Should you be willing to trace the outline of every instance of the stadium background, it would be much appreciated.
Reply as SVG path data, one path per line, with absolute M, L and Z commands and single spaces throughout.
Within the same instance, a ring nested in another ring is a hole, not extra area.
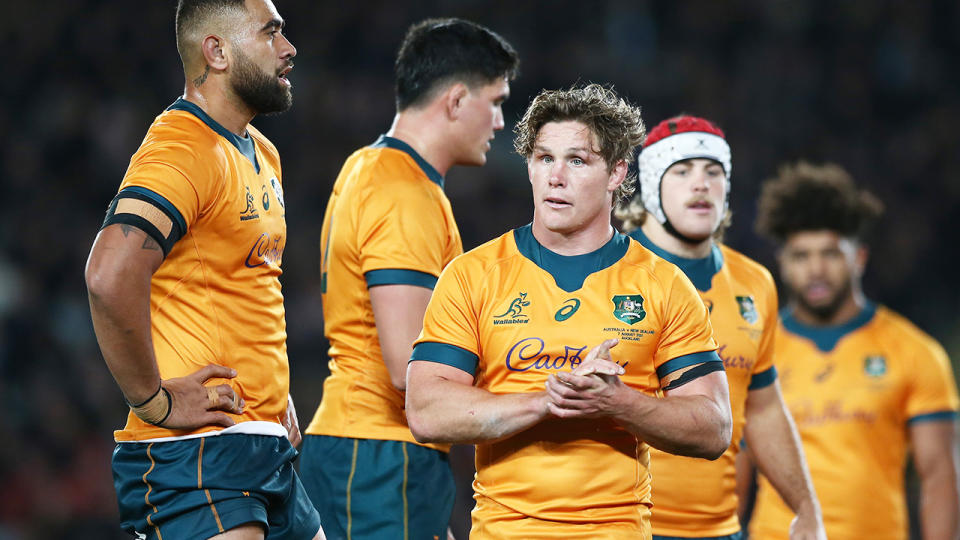
M 867 294 L 902 312 L 945 344 L 955 362 L 960 356 L 960 290 L 956 285 L 955 233 L 960 228 L 957 133 L 960 122 L 960 37 L 960 4 L 949 2 L 738 0 L 734 1 L 486 2 L 470 0 L 327 2 L 276 1 L 299 53 L 292 76 L 296 102 L 289 114 L 254 121 L 275 142 L 283 158 L 289 237 L 283 261 L 293 391 L 303 427 L 318 403 L 327 360 L 319 302 L 318 273 L 320 222 L 330 187 L 345 156 L 386 130 L 393 116 L 392 59 L 406 26 L 424 17 L 458 15 L 486 24 L 513 42 L 522 59 L 522 70 L 504 107 L 507 129 L 498 135 L 484 169 L 455 168 L 447 177 L 447 188 L 467 249 L 531 219 L 531 202 L 523 162 L 511 150 L 511 127 L 536 92 L 586 81 L 609 83 L 642 107 L 649 125 L 681 111 L 712 117 L 726 130 L 733 152 L 733 223 L 727 243 L 770 265 L 772 247 L 751 232 L 759 183 L 784 161 L 798 158 L 838 161 L 885 201 L 889 210 L 877 233 L 866 281 Z M 183 79 L 173 39 L 173 2 L 61 1 L 44 4 L 6 2 L 0 28 L 3 57 L 0 165 L 0 417 L 0 540 L 27 538 L 124 538 L 119 529 L 109 467 L 113 430 L 123 423 L 123 400 L 100 357 L 90 323 L 82 267 L 107 205 L 150 121 L 182 92 Z M 454 518 L 460 531 L 468 518 L 462 506 Z M 457 462 L 470 463 L 467 449 L 458 450 Z

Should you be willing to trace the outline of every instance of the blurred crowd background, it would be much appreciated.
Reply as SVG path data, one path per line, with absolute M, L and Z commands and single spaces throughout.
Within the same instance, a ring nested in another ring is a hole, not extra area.
M 496 137 L 486 168 L 451 170 L 446 184 L 467 250 L 532 218 L 532 208 L 524 164 L 512 151 L 511 127 L 537 91 L 585 81 L 607 83 L 642 107 L 648 127 L 681 111 L 713 118 L 725 130 L 733 152 L 733 225 L 726 238 L 729 245 L 771 266 L 772 246 L 755 236 L 752 228 L 759 185 L 785 161 L 800 159 L 839 162 L 886 203 L 887 213 L 877 232 L 865 284 L 867 294 L 908 316 L 945 345 L 955 362 L 960 358 L 960 298 L 952 233 L 960 229 L 960 153 L 956 149 L 960 119 L 960 4 L 952 1 L 856 0 L 851 2 L 760 0 L 654 2 L 649 0 L 519 2 L 464 0 L 321 2 L 275 0 L 299 53 L 291 76 L 295 99 L 290 113 L 254 121 L 281 150 L 289 236 L 283 260 L 293 395 L 304 427 L 319 401 L 327 360 L 321 317 L 318 271 L 321 219 L 329 191 L 344 158 L 388 129 L 394 113 L 391 62 L 407 25 L 429 16 L 459 16 L 485 24 L 512 42 L 522 58 L 521 72 L 504 107 L 507 128 Z M 0 282 L 0 540 L 28 538 L 125 538 L 119 529 L 109 463 L 114 429 L 122 425 L 127 409 L 100 356 L 90 322 L 83 277 L 85 259 L 104 212 L 151 120 L 182 93 L 183 77 L 174 42 L 174 1 L 63 1 L 5 3 L 0 28 L 4 71 L 0 120 Z M 459 470 L 469 469 L 469 448 L 454 453 Z M 462 532 L 470 500 L 465 498 L 454 519 Z

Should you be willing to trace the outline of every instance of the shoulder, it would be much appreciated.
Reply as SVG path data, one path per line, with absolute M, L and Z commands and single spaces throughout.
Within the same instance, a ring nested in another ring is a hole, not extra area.
M 882 336 L 901 347 L 904 352 L 911 351 L 915 357 L 936 356 L 934 357 L 946 356 L 946 352 L 940 343 L 905 317 L 884 306 L 878 306 L 875 317 L 875 328 L 880 331 Z
M 674 264 L 660 257 L 645 247 L 638 241 L 631 236 L 628 250 L 618 264 L 634 267 L 638 271 L 645 273 L 667 290 L 673 282 L 679 279 L 690 282 L 681 269 Z
M 449 271 L 460 274 L 467 274 L 473 276 L 479 276 L 484 275 L 496 268 L 502 267 L 516 263 L 517 259 L 524 256 L 518 252 L 514 238 L 514 231 L 511 230 L 454 258 L 443 272 Z
M 724 244 L 719 245 L 724 260 L 724 264 L 730 272 L 736 275 L 748 283 L 761 282 L 770 287 L 775 287 L 774 280 L 769 270 L 761 264 Z
M 198 169 L 220 169 L 226 164 L 226 156 L 219 142 L 221 138 L 199 119 L 187 111 L 169 110 L 160 114 L 150 127 L 140 147 L 131 160 L 131 165 L 140 162 L 161 162 L 178 169 L 185 173 Z

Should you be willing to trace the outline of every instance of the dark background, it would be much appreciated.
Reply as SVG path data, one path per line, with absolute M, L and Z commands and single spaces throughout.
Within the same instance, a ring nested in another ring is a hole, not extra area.
M 954 233 L 960 225 L 957 138 L 960 121 L 960 85 L 958 79 L 960 9 L 956 2 L 734 0 L 573 2 L 423 1 L 415 5 L 387 1 L 323 2 L 277 1 L 278 9 L 288 22 L 287 34 L 299 50 L 292 76 L 296 101 L 290 113 L 254 121 L 277 145 L 283 157 L 289 236 L 283 262 L 293 391 L 304 427 L 319 400 L 326 362 L 317 272 L 322 214 L 332 182 L 347 155 L 387 130 L 393 117 L 392 60 L 406 26 L 425 17 L 457 15 L 488 25 L 513 43 L 522 58 L 522 70 L 504 107 L 507 129 L 497 137 L 484 169 L 453 168 L 446 185 L 467 249 L 530 220 L 532 207 L 523 162 L 511 152 L 511 126 L 539 89 L 568 86 L 576 81 L 609 83 L 642 108 L 649 126 L 682 111 L 712 118 L 724 128 L 733 151 L 733 225 L 727 236 L 728 244 L 770 265 L 772 248 L 751 231 L 759 184 L 785 161 L 801 158 L 840 163 L 887 204 L 888 211 L 878 231 L 865 284 L 868 295 L 903 313 L 942 342 L 955 360 L 960 357 L 960 292 L 955 284 Z M 27 538 L 121 538 L 109 467 L 113 430 L 121 426 L 127 409 L 95 346 L 85 294 L 82 267 L 105 210 L 151 120 L 182 92 L 183 78 L 173 38 L 174 2 L 78 1 L 41 4 L 5 2 L 0 23 L 0 48 L 3 52 L 0 164 L 0 429 L 0 540 Z M 458 509 L 458 528 L 468 518 Z M 463 448 L 454 457 L 469 460 Z

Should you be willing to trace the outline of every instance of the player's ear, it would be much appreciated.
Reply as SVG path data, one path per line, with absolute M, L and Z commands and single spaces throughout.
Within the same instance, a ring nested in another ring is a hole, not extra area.
M 227 41 L 219 36 L 215 35 L 207 35 L 201 42 L 201 52 L 206 65 L 213 69 L 221 71 L 225 70 L 230 65 L 227 56 L 227 49 L 229 46 Z
M 860 244 L 857 247 L 854 257 L 854 263 L 855 265 L 854 272 L 857 277 L 861 277 L 864 273 L 869 257 L 869 249 L 866 245 Z
M 463 112 L 465 100 L 469 94 L 469 89 L 463 82 L 456 82 L 448 87 L 442 96 L 444 107 L 448 117 L 452 120 L 458 120 Z
M 613 167 L 611 170 L 607 188 L 607 192 L 614 192 L 624 181 L 628 170 L 628 166 L 626 160 L 619 160 Z

